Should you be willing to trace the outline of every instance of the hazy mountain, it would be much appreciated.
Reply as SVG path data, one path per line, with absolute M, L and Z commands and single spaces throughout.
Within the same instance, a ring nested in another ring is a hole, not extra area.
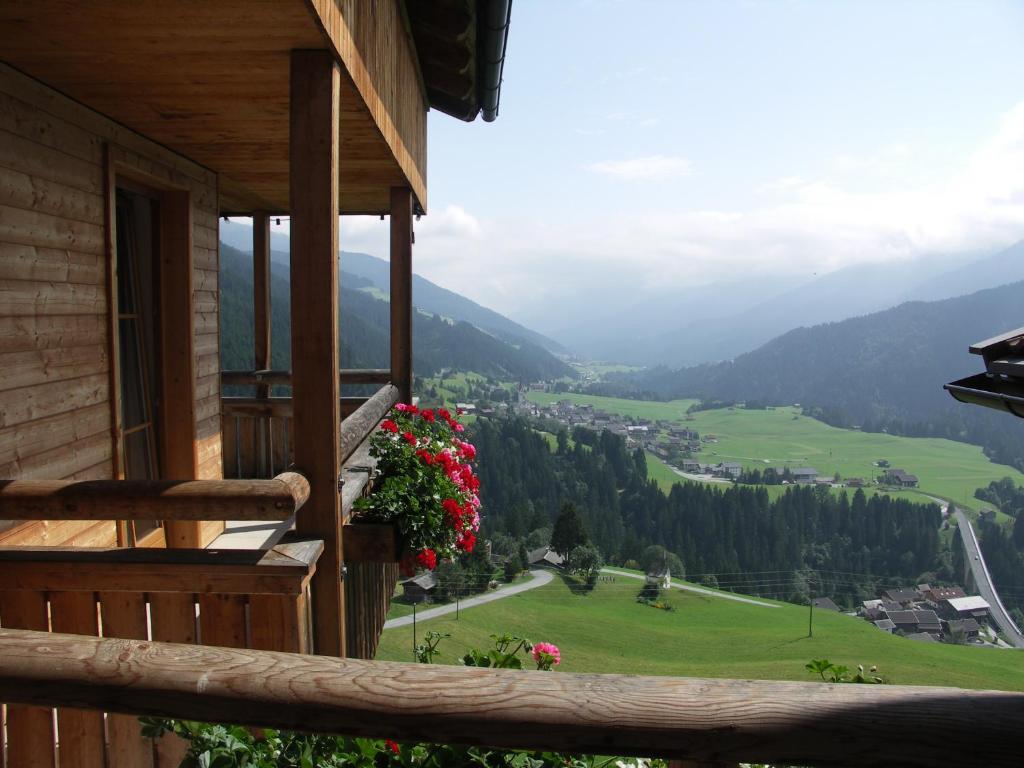
M 953 297 L 987 288 L 996 287 L 1024 277 L 1024 242 L 1019 242 L 1005 249 L 926 279 L 920 283 L 907 294 L 908 299 L 935 300 Z
M 455 320 L 468 322 L 480 329 L 514 344 L 524 341 L 556 353 L 563 353 L 567 351 L 561 344 L 513 321 L 456 293 L 441 287 L 414 273 L 413 280 L 413 303 L 423 311 Z M 347 274 L 354 275 L 369 281 L 387 294 L 390 283 L 390 267 L 388 262 L 368 254 L 341 250 L 340 254 L 342 270 Z M 220 237 L 222 242 L 240 251 L 252 253 L 252 227 L 230 222 L 222 222 Z M 271 233 L 272 262 L 288 267 L 290 242 L 288 236 L 278 233 Z
M 677 370 L 662 368 L 616 379 L 617 385 L 666 397 L 688 397 L 782 404 L 798 403 L 832 424 L 908 434 L 945 436 L 979 444 L 1007 463 L 1024 464 L 1024 425 L 1009 416 L 957 403 L 942 388 L 942 384 L 984 369 L 981 359 L 967 353 L 970 344 L 1024 324 L 1024 281 L 949 299 L 931 302 L 908 302 L 887 310 L 837 322 L 795 329 L 732 361 Z
M 559 337 L 594 356 L 640 365 L 676 367 L 732 359 L 790 330 L 855 317 L 887 309 L 912 299 L 937 300 L 997 286 L 1024 275 L 1024 242 L 979 259 L 977 254 L 934 254 L 925 258 L 854 265 L 822 275 L 808 275 L 805 280 L 791 276 L 710 285 L 677 292 L 668 299 L 643 299 L 616 315 L 614 325 L 593 322 L 560 330 Z
M 445 368 L 468 370 L 508 380 L 528 381 L 572 375 L 571 369 L 545 349 L 527 342 L 512 344 L 497 338 L 464 321 L 454 321 L 421 311 L 414 314 L 414 370 L 419 375 L 432 375 Z M 341 362 L 342 367 L 389 367 L 389 310 L 388 304 L 363 289 L 374 285 L 364 276 L 343 272 L 341 276 L 340 302 Z M 252 292 L 252 256 L 222 243 L 220 251 L 221 297 L 221 358 L 225 369 L 247 369 L 253 365 Z M 271 279 L 272 307 L 272 368 L 290 369 L 290 288 L 287 269 L 283 264 L 273 263 Z

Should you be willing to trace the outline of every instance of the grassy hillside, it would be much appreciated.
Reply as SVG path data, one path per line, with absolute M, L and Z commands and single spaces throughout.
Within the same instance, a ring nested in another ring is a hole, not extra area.
M 564 400 L 569 400 L 577 404 L 591 404 L 595 407 L 609 412 L 637 418 L 658 419 L 680 421 L 686 418 L 687 408 L 699 401 L 692 399 L 682 399 L 665 402 L 633 400 L 624 398 L 608 397 L 571 393 L 553 393 L 531 391 L 526 394 L 531 401 L 542 404 L 548 404 Z
M 874 478 L 883 471 L 872 464 L 881 458 L 919 477 L 921 493 L 936 495 L 975 510 L 982 504 L 974 498 L 974 490 L 1002 477 L 1011 477 L 1016 483 L 1024 483 L 1024 474 L 1012 467 L 991 462 L 978 446 L 937 438 L 912 438 L 837 428 L 800 414 L 800 408 L 780 407 L 769 410 L 723 409 L 696 412 L 683 423 L 705 435 L 714 434 L 719 442 L 705 445 L 698 458 L 703 462 L 737 461 L 750 468 L 813 466 L 823 476 L 830 476 L 838 471 L 842 477 Z M 679 400 L 662 403 L 583 395 L 560 395 L 531 391 L 527 396 L 535 402 L 548 403 L 564 397 L 580 403 L 590 403 L 609 412 L 638 417 L 671 419 L 682 422 L 691 400 Z M 653 477 L 663 483 L 670 480 L 671 470 L 650 461 L 649 467 Z M 920 498 L 920 494 L 892 493 L 910 498 Z
M 562 671 L 769 679 L 812 680 L 803 665 L 812 658 L 825 658 L 848 666 L 876 664 L 892 683 L 1024 691 L 1024 654 L 1014 651 L 921 643 L 888 635 L 862 620 L 824 611 L 814 611 L 814 638 L 807 638 L 808 608 L 781 603 L 779 608 L 766 608 L 673 590 L 668 599 L 675 611 L 660 611 L 634 602 L 641 582 L 617 576 L 614 582 L 600 582 L 593 593 L 582 596 L 572 593 L 560 579 L 538 589 L 462 611 L 458 622 L 450 615 L 418 624 L 419 640 L 428 629 L 452 634 L 442 643 L 439 662 L 453 664 L 467 648 L 488 646 L 490 634 L 508 632 L 558 645 L 562 652 Z M 411 661 L 412 628 L 386 629 L 376 658 L 397 661 Z

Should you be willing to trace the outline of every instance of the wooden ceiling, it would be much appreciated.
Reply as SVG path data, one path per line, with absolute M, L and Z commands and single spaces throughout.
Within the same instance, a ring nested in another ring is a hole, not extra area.
M 34 0 L 0 3 L 0 59 L 144 135 L 219 173 L 222 213 L 246 213 L 258 210 L 288 212 L 289 63 L 291 49 L 338 49 L 314 6 L 302 0 Z M 376 118 L 354 81 L 345 65 L 342 70 L 340 148 L 340 196 L 342 213 L 387 213 L 391 186 L 410 186 L 425 205 L 425 149 L 410 161 L 407 152 L 396 152 L 396 137 L 382 135 L 380 105 L 375 103 Z M 425 104 L 421 130 L 425 147 Z

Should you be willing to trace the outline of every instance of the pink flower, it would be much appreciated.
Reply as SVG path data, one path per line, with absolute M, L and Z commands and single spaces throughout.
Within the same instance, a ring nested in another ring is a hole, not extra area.
M 550 670 L 552 666 L 560 664 L 560 652 L 557 646 L 550 643 L 542 642 L 534 645 L 532 651 L 533 660 L 537 663 L 539 669 L 545 669 Z
M 394 408 L 400 412 L 407 412 L 412 414 L 416 414 L 419 410 L 417 406 L 411 404 L 399 403 Z
M 465 428 L 462 424 L 456 423 L 453 425 L 453 429 L 457 432 L 460 433 L 464 432 Z
M 388 432 L 393 433 L 397 433 L 399 430 L 398 426 L 395 421 L 389 420 L 384 420 L 381 424 L 381 429 Z

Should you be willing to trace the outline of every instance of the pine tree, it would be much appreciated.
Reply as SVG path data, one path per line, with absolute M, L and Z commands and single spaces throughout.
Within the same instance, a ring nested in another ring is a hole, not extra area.
M 562 508 L 556 521 L 551 538 L 551 546 L 554 551 L 564 558 L 576 547 L 589 543 L 589 537 L 584 527 L 583 522 L 575 505 L 567 502 Z

